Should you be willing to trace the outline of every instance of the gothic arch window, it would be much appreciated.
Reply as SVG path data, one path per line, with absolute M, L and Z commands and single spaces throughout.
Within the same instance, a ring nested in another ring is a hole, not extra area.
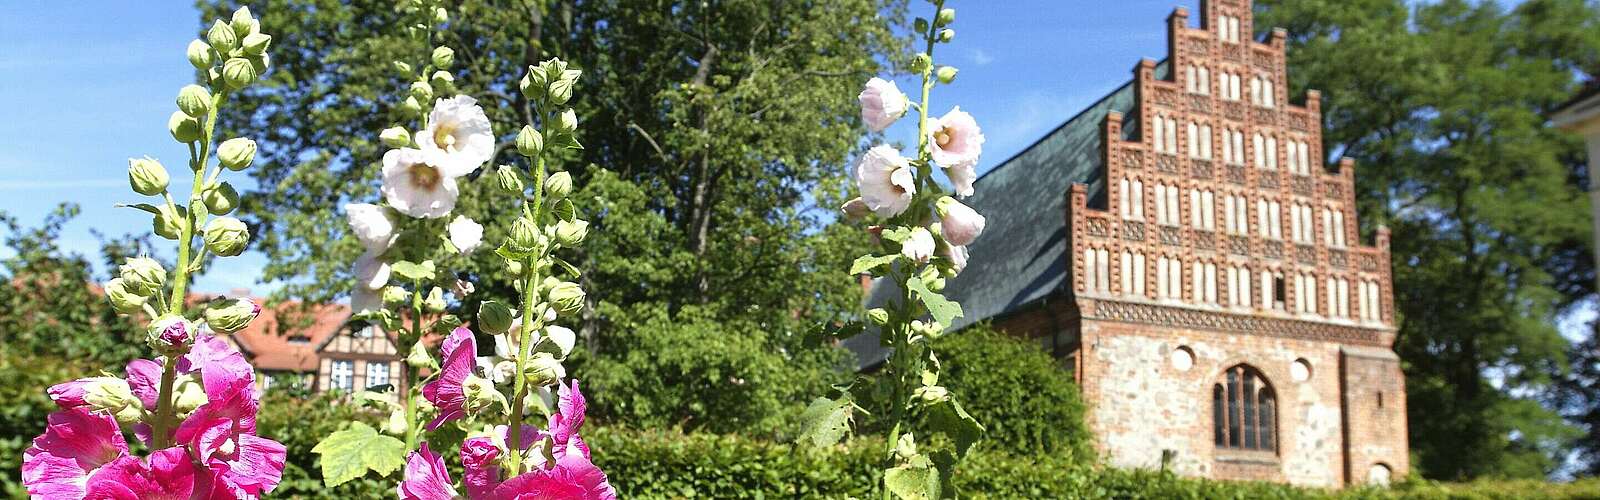
M 1224 449 L 1277 452 L 1276 420 L 1277 415 L 1275 392 L 1259 371 L 1247 365 L 1241 364 L 1225 370 L 1212 387 L 1213 417 L 1213 434 L 1216 447 Z

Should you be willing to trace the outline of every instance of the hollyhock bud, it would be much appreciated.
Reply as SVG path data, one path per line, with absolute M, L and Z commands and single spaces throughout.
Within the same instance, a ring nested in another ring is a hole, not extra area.
M 505 305 L 495 301 L 490 300 L 481 303 L 478 315 L 478 326 L 484 332 L 492 334 L 504 334 L 508 332 L 514 319 L 512 310 Z
M 969 207 L 950 197 L 946 196 L 939 199 L 936 203 L 936 210 L 940 218 L 940 227 L 942 235 L 949 244 L 957 246 L 965 246 L 971 244 L 983 231 L 986 225 L 986 218 Z
M 944 8 L 938 12 L 936 19 L 938 26 L 946 26 L 953 23 L 956 18 L 956 13 L 954 9 L 950 8 Z
M 932 256 L 937 247 L 931 233 L 924 227 L 915 227 L 908 238 L 902 245 L 901 254 L 911 260 L 919 264 L 925 264 Z
M 401 61 L 393 61 L 392 66 L 397 73 L 404 75 L 410 75 L 414 68 L 408 63 Z
M 419 100 L 412 96 L 408 96 L 401 105 L 401 108 L 409 114 L 418 114 L 423 110 Z
M 914 391 L 913 396 L 919 398 L 928 403 L 935 403 L 943 401 L 949 398 L 948 390 L 941 386 L 923 386 Z
M 247 6 L 242 6 L 232 14 L 229 25 L 237 37 L 241 39 L 249 34 L 257 32 L 259 28 L 258 22 L 254 19 L 252 14 Z
M 244 37 L 241 42 L 243 51 L 247 54 L 256 55 L 264 54 L 269 46 L 272 39 L 270 35 L 259 33 L 253 33 Z
M 410 300 L 410 292 L 399 286 L 391 285 L 383 288 L 381 292 L 381 300 L 387 306 L 399 306 L 404 304 Z
M 436 68 L 447 69 L 453 65 L 455 53 L 450 47 L 445 46 L 441 46 L 434 49 L 431 55 L 431 62 Z
M 918 53 L 913 58 L 910 69 L 915 73 L 923 74 L 931 68 L 932 64 L 932 57 L 926 53 Z
M 197 39 L 190 42 L 187 48 L 186 56 L 193 66 L 197 69 L 203 70 L 209 68 L 213 62 L 211 54 L 210 45 L 201 40 Z
M 890 318 L 888 311 L 882 308 L 874 308 L 867 311 L 867 316 L 870 323 L 877 326 L 883 326 L 887 324 Z
M 443 312 L 447 308 L 447 304 L 443 296 L 443 290 L 438 287 L 434 287 L 429 292 L 423 303 L 425 311 L 433 313 Z
M 955 31 L 952 29 L 944 29 L 939 31 L 937 35 L 937 40 L 942 43 L 950 43 L 953 39 L 955 35 Z
M 156 196 L 166 192 L 170 179 L 169 175 L 164 167 L 156 160 L 147 157 L 140 159 L 130 159 L 128 174 L 131 187 L 137 193 L 148 196 Z
M 429 78 L 431 85 L 443 93 L 449 93 L 453 91 L 454 87 L 454 78 L 452 74 L 446 71 L 440 70 L 433 73 Z
M 193 337 L 194 327 L 188 320 L 178 315 L 168 314 L 155 321 L 147 331 L 147 343 L 159 352 L 166 353 L 170 348 L 187 344 Z
M 239 195 L 230 183 L 224 181 L 205 190 L 202 200 L 209 213 L 217 215 L 226 215 L 230 213 L 239 205 Z
M 234 138 L 222 142 L 218 148 L 218 157 L 222 165 L 233 171 L 240 171 L 250 166 L 254 159 L 257 151 L 257 146 L 254 140 L 246 138 Z
M 929 27 L 929 21 L 924 18 L 919 17 L 914 20 L 913 27 L 914 25 L 914 30 L 918 33 L 923 33 L 928 31 Z
M 412 348 L 406 359 L 407 364 L 411 367 L 419 370 L 438 367 L 437 363 L 429 354 L 425 343 L 419 339 Z
M 404 436 L 408 430 L 409 424 L 406 418 L 404 410 L 397 409 L 391 412 L 388 418 L 381 427 L 381 431 L 387 434 L 400 437 Z
M 550 196 L 552 200 L 557 200 L 565 198 L 570 195 L 573 185 L 572 176 L 567 172 L 563 171 L 551 175 L 545 180 L 544 187 L 546 195 Z
M 105 285 L 105 291 L 110 302 L 119 313 L 130 314 L 141 310 L 147 301 L 149 297 L 130 291 L 124 281 L 120 278 L 114 278 Z
M 903 116 L 909 107 L 909 98 L 900 90 L 894 82 L 875 77 L 868 81 L 858 96 L 863 120 L 871 131 L 881 132 Z
M 429 101 L 433 100 L 434 92 L 432 86 L 428 82 L 419 80 L 411 84 L 410 89 L 410 95 L 423 102 Z
M 561 221 L 556 224 L 555 229 L 555 239 L 562 245 L 568 247 L 574 247 L 583 241 L 587 234 L 589 225 L 588 221 L 581 220 Z
M 127 260 L 123 265 L 119 266 L 119 276 L 129 292 L 147 297 L 161 292 L 167 275 L 163 266 L 153 258 L 145 257 L 135 257 Z
M 449 17 L 448 12 L 444 7 L 438 7 L 434 9 L 433 15 L 435 23 L 441 24 L 447 22 Z
M 207 33 L 207 40 L 212 48 L 216 49 L 220 53 L 224 53 L 235 48 L 237 41 L 237 36 L 232 28 L 220 20 L 216 20 Z
M 529 253 L 536 253 L 543 244 L 541 240 L 543 237 L 536 223 L 531 219 L 524 217 L 519 217 L 513 224 L 509 234 L 509 245 L 513 251 Z
M 208 223 L 204 230 L 204 241 L 207 249 L 220 256 L 228 257 L 240 255 L 247 246 L 250 236 L 247 226 L 240 220 L 230 217 L 220 217 Z
M 227 334 L 232 334 L 245 328 L 259 315 L 261 307 L 247 298 L 228 298 L 211 301 L 204 315 L 207 325 L 214 331 Z
M 466 400 L 462 406 L 469 414 L 475 414 L 490 408 L 495 404 L 506 405 L 506 398 L 493 385 L 492 381 L 473 375 L 468 374 L 462 384 Z
M 515 144 L 519 153 L 527 157 L 535 157 L 540 153 L 543 147 L 543 137 L 540 132 L 529 125 L 524 125 L 517 136 Z
M 169 118 L 169 132 L 176 141 L 182 143 L 191 143 L 200 139 L 201 129 L 197 120 L 181 111 L 175 111 Z
M 270 66 L 270 56 L 264 52 L 263 53 L 251 55 L 247 55 L 246 58 L 257 76 L 265 75 Z
M 523 177 L 519 170 L 508 165 L 502 165 L 496 168 L 496 176 L 497 182 L 500 188 L 509 192 L 516 193 L 521 193 L 525 192 L 525 188 L 522 178 Z
M 550 304 L 562 313 L 572 313 L 578 311 L 584 306 L 585 292 L 578 284 L 570 282 L 560 282 L 549 290 L 548 297 Z
M 566 375 L 564 368 L 555 356 L 547 352 L 537 352 L 530 357 L 525 367 L 524 375 L 528 381 L 538 387 L 544 387 L 556 384 Z
M 184 374 L 174 381 L 174 411 L 181 416 L 186 416 L 209 401 L 205 392 L 203 384 L 191 374 Z
M 555 127 L 558 130 L 564 132 L 571 132 L 577 129 L 578 123 L 578 119 L 574 109 L 568 108 L 561 113 Z
M 957 75 L 958 69 L 951 66 L 940 66 L 936 72 L 936 76 L 939 82 L 943 84 L 949 84 L 953 82 Z M 949 29 L 944 31 L 949 32 Z
M 190 84 L 181 88 L 176 101 L 179 110 L 192 117 L 201 117 L 206 116 L 211 105 L 212 96 L 206 88 L 194 84 Z
M 256 79 L 259 75 L 258 70 L 252 62 L 243 58 L 230 58 L 224 64 L 222 72 L 225 81 L 229 88 L 237 90 L 246 87 Z
M 872 211 L 861 198 L 857 197 L 850 200 L 843 204 L 841 208 L 841 212 L 848 220 L 860 220 L 872 212 Z
M 386 129 L 380 132 L 379 137 L 381 142 L 388 147 L 397 148 L 407 147 L 411 145 L 411 135 L 404 127 L 395 126 Z
M 174 240 L 178 239 L 186 224 L 187 210 L 183 208 L 164 204 L 158 208 L 159 214 L 153 218 L 153 232 L 166 239 Z
M 526 98 L 531 100 L 540 98 L 544 96 L 547 85 L 547 81 L 543 68 L 536 66 L 529 66 L 528 72 L 524 76 L 519 82 L 519 88 Z

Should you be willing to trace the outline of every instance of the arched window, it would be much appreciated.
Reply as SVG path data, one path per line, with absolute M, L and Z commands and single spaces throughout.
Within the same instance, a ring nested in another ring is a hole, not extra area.
M 1215 445 L 1219 448 L 1276 452 L 1276 398 L 1273 390 L 1258 370 L 1243 364 L 1227 369 L 1213 386 L 1213 430 Z

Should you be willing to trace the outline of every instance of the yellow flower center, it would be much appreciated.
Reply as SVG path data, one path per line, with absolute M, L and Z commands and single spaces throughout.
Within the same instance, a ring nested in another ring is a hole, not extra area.
M 430 190 L 437 188 L 440 183 L 442 178 L 438 170 L 428 164 L 418 163 L 410 166 L 407 171 L 409 177 L 412 184 L 417 187 Z
M 454 135 L 456 129 L 453 125 L 440 124 L 436 129 L 434 135 L 435 144 L 441 149 L 446 151 L 453 152 L 457 141 Z
M 951 140 L 951 135 L 947 129 L 940 129 L 939 131 L 935 132 L 934 137 L 936 144 L 941 147 L 947 146 Z

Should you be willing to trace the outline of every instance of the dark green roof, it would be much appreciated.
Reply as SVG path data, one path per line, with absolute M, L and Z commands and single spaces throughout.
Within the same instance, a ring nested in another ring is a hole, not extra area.
M 1102 133 L 1104 120 L 1110 111 L 1124 114 L 1124 137 L 1137 137 L 1136 88 L 1131 80 L 1078 114 L 1024 150 L 984 174 L 975 183 L 975 195 L 963 201 L 988 219 L 983 235 L 969 247 L 970 255 L 967 269 L 947 283 L 946 296 L 961 303 L 965 314 L 949 326 L 952 331 L 1026 306 L 1063 289 L 1069 281 L 1069 245 L 1064 210 L 1071 184 L 1087 184 L 1090 206 L 1105 207 L 1105 175 Z M 856 354 L 859 368 L 873 367 L 887 357 L 887 349 L 879 345 L 874 331 L 845 340 L 844 345 Z M 871 308 L 899 295 L 897 287 L 880 279 L 867 301 Z M 1156 78 L 1166 77 L 1166 63 L 1156 67 Z

